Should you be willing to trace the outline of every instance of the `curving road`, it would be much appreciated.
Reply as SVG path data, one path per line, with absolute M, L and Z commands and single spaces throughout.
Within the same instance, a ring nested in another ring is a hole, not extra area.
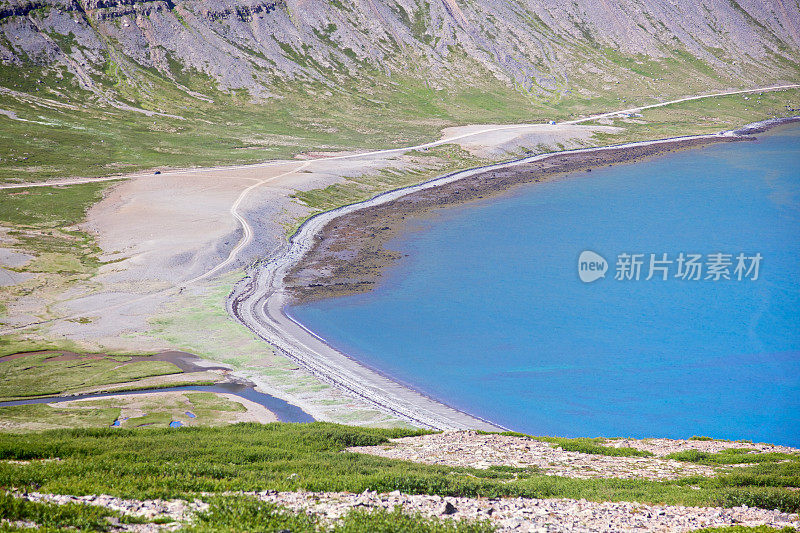
M 787 84 L 751 89 L 726 91 L 686 97 L 659 103 L 619 110 L 557 123 L 561 125 L 572 125 L 592 121 L 625 113 L 639 112 L 643 110 L 667 106 L 688 101 L 724 96 L 800 88 L 800 84 Z M 323 158 L 324 161 L 371 157 L 420 149 L 430 148 L 449 143 L 473 136 L 501 131 L 508 131 L 542 125 L 539 123 L 529 123 L 503 126 L 498 126 L 413 146 L 388 149 L 335 156 Z M 0 189 L 12 189 L 80 184 L 146 177 L 152 177 L 153 174 L 148 172 L 117 176 L 93 178 L 62 179 L 31 183 L 0 184 Z M 261 163 L 215 167 L 182 169 L 163 171 L 164 176 L 199 172 L 247 169 L 270 166 L 285 165 L 287 161 L 269 161 Z M 310 160 L 307 164 L 313 164 L 316 160 Z
M 302 170 L 310 165 L 311 160 L 302 164 L 296 168 L 270 178 L 261 180 L 243 190 L 230 209 L 230 213 L 241 225 L 244 233 L 242 238 L 231 251 L 226 259 L 205 273 L 184 282 L 184 286 L 206 279 L 233 263 L 239 252 L 252 242 L 254 234 L 252 228 L 247 221 L 238 211 L 239 207 L 248 194 L 254 189 L 264 184 L 292 174 Z

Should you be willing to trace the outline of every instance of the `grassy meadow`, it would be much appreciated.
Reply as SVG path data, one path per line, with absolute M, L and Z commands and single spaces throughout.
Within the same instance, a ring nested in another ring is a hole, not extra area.
M 99 356 L 99 358 L 79 358 L 59 360 L 60 352 L 28 355 L 9 360 L 0 357 L 0 401 L 4 401 L 29 397 L 39 397 L 78 392 L 82 390 L 109 384 L 128 383 L 150 377 L 177 374 L 182 372 L 178 367 L 171 363 L 163 361 L 148 361 L 126 362 L 129 358 L 122 356 Z

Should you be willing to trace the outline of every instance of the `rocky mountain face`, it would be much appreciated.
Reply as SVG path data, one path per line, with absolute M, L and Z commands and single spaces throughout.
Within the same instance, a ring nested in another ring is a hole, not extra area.
M 537 95 L 587 91 L 631 77 L 704 76 L 723 84 L 743 86 L 757 82 L 797 80 L 800 61 L 800 6 L 791 0 L 4 0 L 0 5 L 0 60 L 7 67 L 35 66 L 71 75 L 82 88 L 94 91 L 104 81 L 112 85 L 141 71 L 167 78 L 182 88 L 182 76 L 189 72 L 224 90 L 247 90 L 254 101 L 266 99 L 288 84 L 307 83 L 333 90 L 348 84 L 368 85 L 373 73 L 411 76 L 437 88 L 481 77 Z

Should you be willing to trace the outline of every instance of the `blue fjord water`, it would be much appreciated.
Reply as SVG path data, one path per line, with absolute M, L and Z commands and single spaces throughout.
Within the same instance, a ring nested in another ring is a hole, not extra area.
M 563 180 L 522 187 L 498 199 L 444 210 L 422 222 L 389 245 L 408 254 L 373 292 L 292 307 L 290 314 L 332 344 L 360 361 L 453 406 L 521 432 L 567 436 L 686 437 L 696 435 L 800 445 L 800 127 L 792 126 L 760 135 L 757 142 L 726 143 L 660 157 L 645 162 L 574 174 Z M 647 279 L 650 252 L 674 260 L 679 253 L 732 253 L 731 280 L 677 280 L 677 264 L 670 265 L 670 280 Z M 610 263 L 606 277 L 587 284 L 578 279 L 578 257 L 583 250 L 594 250 Z M 645 253 L 641 280 L 615 280 L 616 262 L 621 253 Z M 736 280 L 733 272 L 738 254 L 762 255 L 758 279 Z

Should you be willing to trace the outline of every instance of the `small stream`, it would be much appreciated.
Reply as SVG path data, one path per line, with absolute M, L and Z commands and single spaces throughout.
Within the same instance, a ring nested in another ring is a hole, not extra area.
M 233 394 L 261 405 L 275 414 L 280 422 L 299 423 L 313 422 L 314 418 L 298 407 L 276 397 L 256 391 L 253 387 L 230 383 L 223 383 L 207 386 L 185 386 L 99 393 L 91 394 L 67 396 L 57 396 L 0 402 L 0 407 L 49 403 L 54 403 L 113 396 L 134 395 L 163 392 L 195 391 Z M 187 414 L 191 419 L 195 416 Z

